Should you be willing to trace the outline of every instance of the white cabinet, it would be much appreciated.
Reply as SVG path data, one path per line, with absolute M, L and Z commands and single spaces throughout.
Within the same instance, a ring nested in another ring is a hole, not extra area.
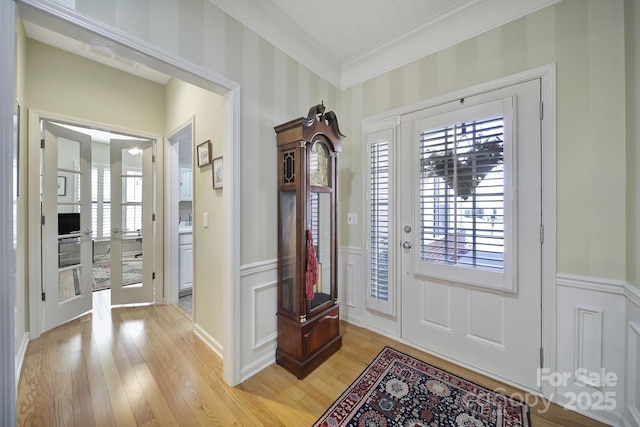
M 193 256 L 192 233 L 179 233 L 179 291 L 182 295 L 183 291 L 191 290 L 193 281 Z
M 180 181 L 180 193 L 179 191 L 181 201 L 192 201 L 192 169 L 187 167 L 179 167 Z

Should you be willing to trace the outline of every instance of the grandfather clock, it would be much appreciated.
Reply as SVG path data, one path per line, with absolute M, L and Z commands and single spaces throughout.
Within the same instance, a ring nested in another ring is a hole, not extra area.
M 324 104 L 311 107 L 306 118 L 302 117 L 277 126 L 278 168 L 278 310 L 277 315 L 278 335 L 276 355 L 276 362 L 300 378 L 304 377 L 340 348 L 342 341 L 339 328 L 339 305 L 337 293 L 337 230 L 336 225 L 337 199 L 337 162 L 342 140 L 346 137 L 339 130 L 337 119 L 333 112 L 325 112 Z

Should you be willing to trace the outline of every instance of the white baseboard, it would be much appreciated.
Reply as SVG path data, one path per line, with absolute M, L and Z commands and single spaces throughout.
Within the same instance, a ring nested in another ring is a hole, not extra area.
M 18 386 L 22 367 L 26 353 L 27 346 L 30 340 L 30 336 L 29 332 L 24 332 L 20 345 L 17 352 L 15 360 L 16 364 L 15 373 L 16 383 L 15 381 L 16 392 L 16 396 L 17 394 Z
M 198 338 L 199 338 L 208 346 L 223 360 L 223 347 L 221 343 L 220 343 L 209 334 L 198 324 L 194 324 L 194 332 Z
M 259 359 L 248 365 L 243 367 L 241 373 L 241 383 L 247 380 L 251 377 L 274 363 L 275 363 L 275 345 L 274 350 L 269 354 L 265 355 Z

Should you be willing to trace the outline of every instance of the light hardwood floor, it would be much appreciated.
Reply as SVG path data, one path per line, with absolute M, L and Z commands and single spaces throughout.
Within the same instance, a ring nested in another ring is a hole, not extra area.
M 303 381 L 274 364 L 233 389 L 222 380 L 222 364 L 220 359 L 192 333 L 192 320 L 175 306 L 148 306 L 111 309 L 108 305 L 108 290 L 94 293 L 94 312 L 44 334 L 29 343 L 20 379 L 17 405 L 18 425 L 23 426 L 286 426 L 310 426 L 352 382 L 384 347 L 388 345 L 489 388 L 504 387 L 500 383 L 369 331 L 342 322 L 343 347 Z M 581 426 L 602 425 L 552 404 L 550 411 L 540 415 L 536 408 L 532 408 L 532 425 L 537 426 Z M 509 394 L 516 392 L 512 387 L 505 387 Z

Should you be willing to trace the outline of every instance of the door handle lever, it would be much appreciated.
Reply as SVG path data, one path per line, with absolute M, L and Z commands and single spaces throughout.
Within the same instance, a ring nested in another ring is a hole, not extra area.
M 412 243 L 409 241 L 405 241 L 402 243 L 402 247 L 405 249 L 411 249 L 412 247 Z

